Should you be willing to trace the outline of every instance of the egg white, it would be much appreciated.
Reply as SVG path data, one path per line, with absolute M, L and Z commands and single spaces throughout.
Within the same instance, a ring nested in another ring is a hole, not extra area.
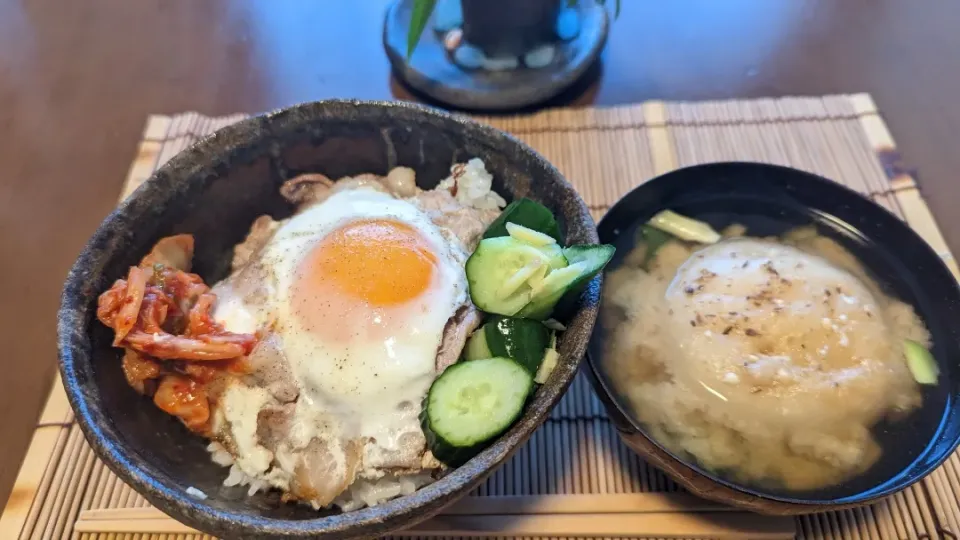
M 447 231 L 436 226 L 427 215 L 413 205 L 371 188 L 339 191 L 325 201 L 304 210 L 282 223 L 258 257 L 258 263 L 269 269 L 270 293 L 262 305 L 246 305 L 240 297 L 221 297 L 214 316 L 227 330 L 246 332 L 271 328 L 280 341 L 283 352 L 300 390 L 297 408 L 297 428 L 293 430 L 293 447 L 307 444 L 311 438 L 332 430 L 347 438 L 365 437 L 374 442 L 364 449 L 364 467 L 374 467 L 404 446 L 410 437 L 422 437 L 417 419 L 421 401 L 436 374 L 435 361 L 446 324 L 469 299 L 464 266 L 467 257 L 459 240 Z M 403 323 L 372 340 L 361 333 L 347 342 L 328 342 L 305 326 L 295 310 L 292 293 L 301 261 L 331 232 L 355 220 L 392 219 L 414 228 L 427 241 L 437 261 L 428 290 L 395 310 Z M 330 426 L 331 417 L 338 425 Z

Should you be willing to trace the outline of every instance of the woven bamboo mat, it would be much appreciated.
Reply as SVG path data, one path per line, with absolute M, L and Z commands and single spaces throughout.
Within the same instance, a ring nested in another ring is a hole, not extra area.
M 652 102 L 634 106 L 551 110 L 528 116 L 479 119 L 517 135 L 550 159 L 579 190 L 598 219 L 618 197 L 645 180 L 678 167 L 719 160 L 750 160 L 787 165 L 815 172 L 851 186 L 906 220 L 940 253 L 957 275 L 957 267 L 909 171 L 901 164 L 893 141 L 868 94 L 820 97 L 689 103 Z M 58 379 L 40 420 L 12 495 L 0 519 L 0 539 L 39 539 L 44 538 L 196 540 L 204 537 L 153 512 L 145 500 L 119 480 L 96 459 L 77 428 Z M 575 494 L 671 494 L 680 488 L 623 447 L 584 378 L 578 377 L 549 420 L 513 458 L 474 493 L 473 498 L 536 495 L 558 498 Z M 602 536 L 630 536 L 639 530 L 656 537 L 721 536 L 733 538 L 876 539 L 958 538 L 960 534 L 960 457 L 956 456 L 920 484 L 866 508 L 795 518 L 766 519 L 731 512 L 729 529 L 711 529 L 688 513 L 664 520 L 653 514 L 628 523 L 626 516 L 610 514 Z M 122 193 L 124 197 L 161 164 L 200 137 L 246 116 L 211 118 L 189 113 L 172 116 L 151 116 Z M 141 521 L 98 528 L 96 517 L 131 508 L 140 508 Z M 562 537 L 573 530 L 551 530 L 531 518 L 523 535 Z M 473 536 L 504 536 L 494 521 L 474 520 Z M 430 531 L 418 529 L 425 536 L 452 535 L 440 522 Z M 574 535 L 591 536 L 589 526 Z

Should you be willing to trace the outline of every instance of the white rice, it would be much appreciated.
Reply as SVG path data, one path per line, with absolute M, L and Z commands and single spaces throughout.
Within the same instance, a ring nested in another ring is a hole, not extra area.
M 359 509 L 367 506 L 371 507 L 400 496 L 412 494 L 421 487 L 433 482 L 432 478 L 429 473 L 421 473 L 401 476 L 388 475 L 376 480 L 357 479 L 350 487 L 335 500 L 334 504 L 346 512 Z
M 483 210 L 498 210 L 506 206 L 506 201 L 492 189 L 493 176 L 485 169 L 485 163 L 478 158 L 472 158 L 465 164 L 455 164 L 451 169 L 451 176 L 441 181 L 437 188 L 451 190 L 456 186 L 456 193 L 455 197 L 462 205 Z
M 207 496 L 204 492 L 190 485 L 186 490 L 187 494 L 197 499 L 202 500 L 206 500 Z
M 418 489 L 433 482 L 432 476 L 428 473 L 404 475 L 386 475 L 378 479 L 358 479 L 332 503 L 345 512 L 377 505 L 400 496 L 412 494 Z M 229 453 L 216 441 L 207 446 L 213 462 L 219 465 L 230 467 L 229 472 L 223 483 L 224 487 L 246 486 L 248 497 L 261 491 L 265 491 L 273 487 L 268 479 L 251 477 L 243 472 L 233 461 Z M 186 493 L 201 499 L 206 499 L 206 494 L 190 486 Z M 270 470 L 265 476 L 270 477 Z

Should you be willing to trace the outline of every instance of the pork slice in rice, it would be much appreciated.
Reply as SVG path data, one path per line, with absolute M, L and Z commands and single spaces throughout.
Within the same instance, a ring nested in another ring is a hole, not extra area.
M 387 449 L 373 444 L 366 444 L 363 449 L 363 468 L 364 476 L 375 478 L 381 476 L 385 472 L 400 470 L 411 472 L 418 472 L 421 468 L 422 460 L 426 447 L 426 439 L 419 426 L 398 434 L 395 443 L 395 447 Z M 417 412 L 419 412 L 420 405 L 416 404 Z
M 289 471 L 288 495 L 319 508 L 330 505 L 356 478 L 363 465 L 362 458 L 362 442 L 355 440 L 344 441 L 337 437 L 326 435 L 312 439 L 301 448 L 290 448 L 290 442 L 297 439 L 291 432 L 298 428 L 295 424 L 296 403 L 268 404 L 261 409 L 258 415 L 257 428 L 258 443 L 274 455 L 274 468 L 283 463 L 282 469 Z
M 140 264 L 141 268 L 152 268 L 155 264 L 159 264 L 187 272 L 190 272 L 194 250 L 194 237 L 188 233 L 162 238 L 156 243 L 149 254 L 143 258 Z
M 462 205 L 448 190 L 439 190 L 424 191 L 414 197 L 410 200 L 430 217 L 435 224 L 450 231 L 461 241 L 468 252 L 472 252 L 480 241 L 483 234 L 489 226 L 500 214 L 500 210 L 479 209 Z
M 451 190 L 456 190 L 457 182 L 448 178 L 449 188 L 439 187 L 433 190 L 423 191 L 416 187 L 414 170 L 404 167 L 395 167 L 385 177 L 369 174 L 341 178 L 335 182 L 321 174 L 304 174 L 287 181 L 281 187 L 281 193 L 288 201 L 301 207 L 319 203 L 340 190 L 365 187 L 384 192 L 409 201 L 426 213 L 436 225 L 446 228 L 459 238 L 468 251 L 474 250 L 483 233 L 501 212 L 496 208 L 476 208 L 458 200 Z M 496 201 L 503 202 L 498 196 Z
M 297 205 L 309 205 L 326 199 L 329 195 L 330 190 L 333 186 L 333 181 L 324 175 L 317 173 L 300 175 L 283 183 L 280 189 L 280 194 L 290 202 Z
M 383 183 L 388 190 L 397 197 L 406 198 L 414 196 L 421 191 L 416 184 L 416 175 L 413 169 L 406 167 L 394 167 L 384 179 Z
M 288 440 L 292 428 L 297 405 L 293 402 L 280 404 L 271 403 L 264 406 L 258 414 L 257 429 L 257 436 L 261 445 L 275 453 L 277 452 L 281 444 Z
M 258 443 L 272 453 L 275 458 L 275 467 L 280 466 L 291 473 L 287 492 L 290 496 L 317 507 L 328 506 L 352 484 L 361 472 L 366 472 L 368 476 L 383 476 L 371 467 L 364 455 L 364 449 L 368 442 L 360 439 L 342 439 L 325 430 L 321 436 L 312 438 L 304 446 L 294 448 L 289 445 L 298 438 L 293 432 L 297 429 L 295 417 L 297 409 L 297 403 L 276 404 L 272 403 L 264 406 L 258 414 L 257 429 Z M 417 466 L 422 458 L 423 448 L 413 450 Z
M 462 306 L 448 322 L 444 329 L 442 341 L 437 353 L 436 364 L 436 370 L 438 374 L 458 360 L 470 335 L 479 327 L 482 321 L 482 314 L 469 300 L 466 305 Z
M 256 254 L 260 252 L 273 236 L 275 232 L 279 227 L 280 223 L 274 220 L 268 215 L 262 215 L 255 220 L 251 226 L 250 230 L 244 241 L 235 246 L 231 266 L 233 272 L 236 272 L 250 262 Z
M 388 445 L 365 439 L 344 439 L 336 435 L 337 429 L 320 431 L 325 434 L 299 443 L 301 447 L 291 449 L 297 428 L 297 401 L 300 397 L 299 386 L 285 358 L 278 338 L 267 330 L 248 359 L 249 372 L 243 376 L 243 384 L 265 389 L 272 398 L 261 407 L 257 417 L 257 443 L 273 455 L 273 469 L 285 469 L 290 496 L 317 507 L 330 505 L 358 479 L 375 482 L 384 477 L 436 473 L 444 468 L 427 449 L 425 436 L 418 426 L 411 426 Z M 288 201 L 301 207 L 321 202 L 339 190 L 363 187 L 385 192 L 409 201 L 425 212 L 435 224 L 448 230 L 450 242 L 456 237 L 469 252 L 473 250 L 488 226 L 500 214 L 499 210 L 479 209 L 460 203 L 447 188 L 423 192 L 416 187 L 414 171 L 398 166 L 385 177 L 366 175 L 344 178 L 334 182 L 322 174 L 303 175 L 286 182 L 280 191 Z M 271 238 L 280 223 L 264 215 L 254 223 L 245 241 L 236 247 L 233 261 L 234 274 L 216 287 L 229 287 L 249 305 L 262 305 L 264 299 L 273 293 L 274 280 L 268 268 L 258 264 L 256 255 Z M 460 308 L 445 326 L 441 343 L 437 350 L 436 369 L 438 374 L 457 361 L 469 337 L 480 325 L 482 315 L 471 302 Z M 237 447 L 230 439 L 229 430 L 223 430 L 220 437 L 223 446 L 232 451 Z M 419 414 L 420 403 L 405 403 L 409 414 Z
M 214 285 L 212 292 L 221 301 L 233 298 L 239 299 L 248 308 L 256 311 L 254 315 L 257 321 L 261 321 L 263 326 L 257 329 L 262 332 L 269 331 L 272 327 L 275 316 L 273 312 L 268 309 L 269 304 L 268 300 L 275 295 L 277 288 L 277 278 L 270 264 L 257 257 L 250 255 L 250 259 L 240 266 L 234 268 L 232 272 L 228 277 Z M 253 245 L 259 241 L 265 242 L 269 239 L 247 237 L 244 249 L 259 252 L 264 245 Z M 234 263 L 238 262 L 237 258 L 245 256 L 234 252 Z M 266 233 L 267 227 L 261 229 L 261 233 Z
M 244 382 L 250 386 L 258 386 L 264 388 L 281 404 L 293 403 L 299 397 L 299 387 L 292 371 L 285 357 L 279 338 L 273 333 L 268 333 L 262 336 L 257 346 L 247 358 L 247 365 L 250 372 L 245 378 Z
M 350 177 L 343 177 L 334 182 L 321 173 L 311 173 L 298 176 L 285 182 L 281 187 L 280 192 L 283 197 L 300 208 L 320 203 L 335 193 L 349 189 L 368 188 L 396 195 L 387 187 L 386 178 L 372 174 L 362 174 Z
M 377 479 L 385 475 L 414 474 L 438 470 L 443 466 L 428 451 L 424 434 L 415 424 L 395 438 L 389 446 L 365 439 L 345 440 L 332 435 L 336 430 L 330 431 L 329 435 L 313 439 L 301 449 L 288 446 L 298 438 L 293 434 L 299 389 L 273 334 L 266 334 L 248 360 L 252 372 L 244 377 L 244 384 L 266 388 L 273 399 L 261 406 L 257 418 L 257 443 L 273 454 L 276 466 L 283 462 L 284 468 L 293 472 L 289 487 L 290 495 L 316 506 L 327 506 L 357 478 Z M 463 307 L 447 326 L 437 358 L 437 371 L 441 371 L 457 359 L 469 334 L 480 324 L 480 314 L 473 305 Z M 225 448 L 236 450 L 228 430 L 223 430 L 219 438 Z M 419 414 L 420 403 L 403 403 L 411 415 Z
M 323 439 L 315 438 L 301 451 L 296 456 L 296 465 L 290 487 L 291 494 L 318 507 L 328 506 L 353 483 L 361 466 L 361 447 L 359 442 L 353 440 L 343 443 L 335 439 Z

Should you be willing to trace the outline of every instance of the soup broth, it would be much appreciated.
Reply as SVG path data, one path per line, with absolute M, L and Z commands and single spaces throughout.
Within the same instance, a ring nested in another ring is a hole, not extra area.
M 698 215 L 724 231 L 724 240 L 709 246 L 633 231 L 619 234 L 621 255 L 607 275 L 601 319 L 602 366 L 606 377 L 640 425 L 665 449 L 731 481 L 794 497 L 841 497 L 875 488 L 894 471 L 905 469 L 923 450 L 897 440 L 929 440 L 939 424 L 947 397 L 941 388 L 916 384 L 902 356 L 904 339 L 929 346 L 929 334 L 910 304 L 903 301 L 865 267 L 871 262 L 833 229 L 811 226 L 809 220 L 737 215 Z

